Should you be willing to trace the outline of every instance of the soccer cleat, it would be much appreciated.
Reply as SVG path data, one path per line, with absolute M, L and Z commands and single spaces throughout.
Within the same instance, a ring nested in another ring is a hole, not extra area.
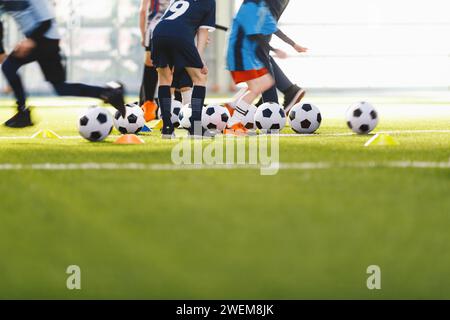
M 168 126 L 161 128 L 162 138 L 163 139 L 174 139 L 175 137 L 174 129 L 175 128 Z
M 117 109 L 122 117 L 125 117 L 126 113 L 126 109 L 124 100 L 125 90 L 123 84 L 122 84 L 118 82 L 111 82 L 106 85 L 105 90 L 101 96 L 100 98 L 106 103 L 110 103 L 113 107 Z
M 153 120 L 157 119 L 157 113 L 158 107 L 156 103 L 152 101 L 147 101 L 142 105 L 142 109 L 144 112 L 144 117 L 146 122 L 149 122 Z
M 288 115 L 293 106 L 301 102 L 301 101 L 304 97 L 306 93 L 306 91 L 296 85 L 292 85 L 285 93 L 285 97 L 283 105 L 286 115 Z
M 231 107 L 231 105 L 227 103 L 225 103 L 224 106 L 229 112 L 232 117 L 235 111 L 235 109 Z
M 191 128 L 187 130 L 188 132 L 188 137 L 192 139 L 197 139 L 210 138 L 214 138 L 218 133 L 214 131 L 210 130 L 205 130 L 207 129 L 202 128 L 201 133 L 195 132 L 193 132 L 195 131 Z
M 31 112 L 29 108 L 23 110 L 19 110 L 16 115 L 15 115 L 10 119 L 4 123 L 5 126 L 11 128 L 23 128 L 27 127 L 32 126 L 34 125 L 31 119 Z
M 231 127 L 224 130 L 224 134 L 227 135 L 243 136 L 247 136 L 248 134 L 248 129 L 241 123 L 239 122 L 235 124 L 231 126 Z

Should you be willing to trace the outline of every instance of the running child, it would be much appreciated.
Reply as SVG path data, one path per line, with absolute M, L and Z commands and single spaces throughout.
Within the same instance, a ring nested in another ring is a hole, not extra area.
M 51 84 L 58 95 L 63 96 L 73 96 L 99 98 L 115 107 L 124 117 L 125 113 L 124 96 L 124 89 L 122 85 L 116 82 L 112 82 L 105 87 L 90 86 L 83 84 L 67 83 L 65 71 L 60 53 L 60 39 L 53 9 L 49 0 L 0 0 L 0 15 L 7 13 L 13 18 L 26 38 L 19 42 L 13 51 L 2 64 L 2 70 L 14 93 L 17 103 L 17 114 L 6 122 L 5 125 L 12 128 L 21 128 L 33 125 L 29 108 L 26 104 L 26 94 L 18 71 L 22 66 L 37 61 L 46 79 Z M 0 38 L 1 43 L 4 38 Z
M 276 21 L 266 4 L 264 0 L 244 0 L 233 22 L 227 55 L 227 67 L 230 71 L 235 84 L 246 83 L 248 88 L 244 96 L 237 102 L 234 113 L 230 121 L 228 133 L 240 134 L 244 134 L 248 131 L 242 124 L 254 100 L 264 92 L 274 85 L 274 80 L 267 68 L 258 56 L 258 47 L 264 48 L 269 51 L 273 51 L 279 58 L 286 58 L 286 53 L 278 49 L 272 48 L 267 41 L 267 37 L 273 34 L 278 30 Z

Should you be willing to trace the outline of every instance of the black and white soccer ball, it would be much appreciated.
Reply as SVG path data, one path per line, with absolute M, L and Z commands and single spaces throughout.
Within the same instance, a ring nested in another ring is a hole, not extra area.
M 275 103 L 263 103 L 257 110 L 255 116 L 255 126 L 263 132 L 270 133 L 274 133 L 279 132 L 285 127 L 286 123 L 286 115 L 284 110 L 279 104 Z
M 171 121 L 175 128 L 177 128 L 180 126 L 179 117 L 180 112 L 183 107 L 182 103 L 180 101 L 176 100 L 172 100 L 171 107 Z M 161 109 L 159 107 L 158 110 L 158 118 L 161 119 L 162 119 L 161 113 Z
M 347 124 L 349 128 L 358 134 L 367 134 L 374 130 L 378 124 L 379 120 L 378 114 L 376 110 L 370 103 L 366 102 L 361 102 L 349 108 L 346 115 Z
M 223 106 L 219 105 L 212 105 L 205 106 L 202 111 L 202 125 L 205 130 L 211 131 L 219 133 L 225 129 L 230 118 L 231 117 L 228 109 Z
M 181 110 L 179 114 L 179 126 L 180 128 L 189 129 L 191 128 L 191 121 L 192 113 L 192 109 L 190 104 L 186 105 L 181 109 Z
M 250 130 L 254 130 L 256 129 L 255 122 L 255 115 L 257 111 L 257 107 L 253 105 L 250 105 L 250 106 L 247 113 L 242 121 L 242 123 L 246 129 Z
M 110 112 L 106 109 L 101 107 L 96 106 L 88 109 L 81 115 L 78 123 L 79 131 L 80 135 L 84 138 L 88 140 L 93 142 L 97 142 L 102 141 L 108 137 L 111 132 L 113 128 L 113 118 Z
M 143 110 L 136 104 L 130 104 L 126 106 L 126 114 L 123 118 L 120 113 L 117 111 L 114 118 L 114 126 L 120 133 L 125 134 L 136 134 L 140 132 L 143 128 L 145 124 L 145 119 Z
M 303 134 L 311 134 L 317 131 L 321 124 L 322 120 L 322 116 L 319 109 L 315 105 L 308 103 L 300 103 L 292 107 L 289 113 L 289 122 L 292 128 L 296 133 Z

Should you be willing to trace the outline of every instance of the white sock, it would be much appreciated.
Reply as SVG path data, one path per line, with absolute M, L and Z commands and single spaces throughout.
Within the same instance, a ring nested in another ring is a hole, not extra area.
M 192 93 L 193 91 L 194 90 L 190 89 L 189 90 L 181 92 L 182 98 L 182 102 L 183 106 L 190 104 L 191 104 L 192 97 Z
M 251 106 L 251 104 L 249 104 L 243 100 L 242 99 L 237 102 L 235 109 L 235 111 L 232 117 L 229 122 L 230 127 L 240 122 L 240 123 L 244 123 L 247 115 Z
M 238 103 L 238 101 L 242 99 L 248 92 L 248 88 L 246 87 L 242 88 L 240 88 L 240 90 L 236 93 L 232 99 L 228 104 L 231 108 L 235 109 Z

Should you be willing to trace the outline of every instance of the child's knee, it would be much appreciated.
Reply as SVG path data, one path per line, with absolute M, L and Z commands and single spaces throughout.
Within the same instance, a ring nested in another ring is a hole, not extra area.
M 201 86 L 205 86 L 207 81 L 207 75 L 204 74 L 199 71 L 197 72 L 196 72 L 190 77 L 192 77 L 192 81 L 194 85 Z
M 17 73 L 17 69 L 13 67 L 13 66 L 10 60 L 6 59 L 4 62 L 1 66 L 2 71 L 5 76 L 8 77 L 9 75 Z

